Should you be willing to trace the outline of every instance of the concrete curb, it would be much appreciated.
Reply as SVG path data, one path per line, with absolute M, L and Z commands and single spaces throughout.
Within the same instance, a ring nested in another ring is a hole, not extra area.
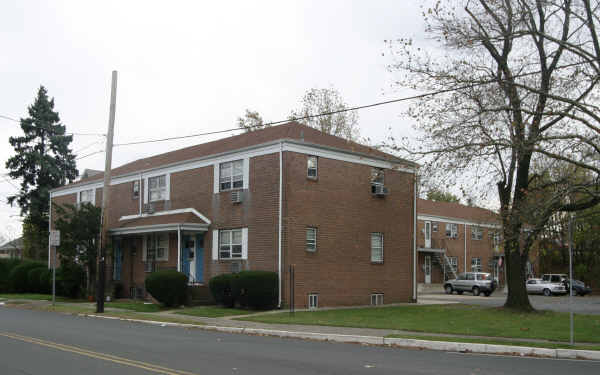
M 77 314 L 77 316 L 126 321 L 153 325 L 200 329 L 210 331 L 229 333 L 244 334 L 323 341 L 327 341 L 343 343 L 353 343 L 403 348 L 422 349 L 453 352 L 507 355 L 559 359 L 579 359 L 600 361 L 600 351 L 542 348 L 518 346 L 489 344 L 452 342 L 397 338 L 389 338 L 374 336 L 367 336 L 291 331 L 255 328 L 249 328 L 164 322 L 88 314 Z

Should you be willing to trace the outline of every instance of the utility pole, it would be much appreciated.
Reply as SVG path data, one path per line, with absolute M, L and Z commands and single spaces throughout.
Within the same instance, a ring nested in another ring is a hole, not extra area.
M 573 312 L 572 308 L 573 288 L 572 289 L 573 281 L 572 258 L 573 236 L 573 215 L 569 213 L 569 301 L 570 323 L 570 345 L 574 345 L 574 331 Z
M 109 120 L 105 151 L 106 155 L 102 195 L 101 218 L 100 245 L 97 260 L 98 271 L 97 284 L 96 313 L 104 313 L 105 275 L 106 247 L 108 240 L 108 235 L 106 225 L 108 223 L 109 201 L 109 190 L 111 178 L 111 170 L 113 142 L 116 103 L 117 75 L 117 71 L 112 71 L 111 93 L 109 115 Z

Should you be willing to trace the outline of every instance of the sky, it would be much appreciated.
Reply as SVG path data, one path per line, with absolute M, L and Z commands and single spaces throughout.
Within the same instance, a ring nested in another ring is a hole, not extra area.
M 101 134 L 107 132 L 111 71 L 118 71 L 115 143 L 168 137 L 235 128 L 237 119 L 248 109 L 258 111 L 266 122 L 286 119 L 292 109 L 299 109 L 301 97 L 310 88 L 336 88 L 349 106 L 358 106 L 410 95 L 409 91 L 394 86 L 396 73 L 389 71 L 386 40 L 409 37 L 423 40 L 423 25 L 418 1 L 161 1 L 24 1 L 2 1 L 0 10 L 0 115 L 18 119 L 26 116 L 40 85 L 46 87 L 68 132 Z M 13 154 L 7 138 L 22 134 L 17 123 L 0 117 L 0 234 L 10 238 L 21 233 L 20 208 L 7 206 L 5 197 L 15 193 L 19 183 L 6 177 L 5 161 Z M 358 111 L 361 134 L 377 144 L 391 134 L 397 137 L 411 133 L 411 121 L 402 116 L 406 104 L 392 104 Z M 222 135 L 114 148 L 113 167 L 141 158 L 234 134 Z M 71 148 L 82 158 L 76 162 L 79 170 L 104 168 L 104 143 L 104 136 L 75 135 Z

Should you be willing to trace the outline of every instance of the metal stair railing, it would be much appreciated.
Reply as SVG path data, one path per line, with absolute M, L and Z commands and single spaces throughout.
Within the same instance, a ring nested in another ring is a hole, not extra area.
M 448 256 L 444 253 L 443 252 L 444 266 L 447 266 L 450 270 L 455 279 L 457 278 L 457 274 L 455 269 L 453 265 L 450 262 L 450 258 L 449 260 Z

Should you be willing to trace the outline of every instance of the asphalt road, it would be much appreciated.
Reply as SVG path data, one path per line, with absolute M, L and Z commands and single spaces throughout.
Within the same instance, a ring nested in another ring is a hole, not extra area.
M 423 294 L 418 298 L 428 300 L 449 301 L 486 306 L 495 307 L 504 305 L 506 298 L 506 294 L 497 291 L 489 297 L 479 296 L 476 297 L 471 294 L 465 293 L 462 295 L 453 294 L 448 296 L 442 292 L 431 294 Z M 535 309 L 542 310 L 548 310 L 560 312 L 569 312 L 569 297 L 565 295 L 548 297 L 540 295 L 529 295 L 530 302 Z M 583 297 L 579 296 L 573 296 L 573 312 L 583 314 L 600 314 L 600 296 L 588 296 Z
M 0 307 L 0 373 L 4 375 L 41 374 L 45 375 L 84 374 L 168 374 L 172 375 L 191 374 L 259 374 L 263 375 L 300 374 L 523 374 L 529 375 L 558 373 L 585 374 L 600 374 L 600 362 L 573 360 L 556 360 L 452 353 L 365 346 L 350 344 L 330 343 L 210 332 L 194 329 L 155 326 L 121 321 L 78 317 L 53 313 Z

